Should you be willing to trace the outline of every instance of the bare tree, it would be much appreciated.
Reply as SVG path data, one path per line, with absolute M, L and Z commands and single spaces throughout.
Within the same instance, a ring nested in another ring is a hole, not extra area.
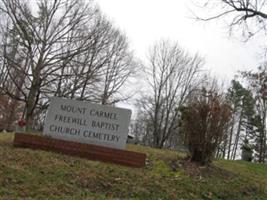
M 135 66 L 133 55 L 129 50 L 126 37 L 107 20 L 99 11 L 92 2 L 87 2 L 76 0 L 43 0 L 32 2 L 17 0 L 1 0 L 0 5 L 0 10 L 1 14 L 9 23 L 1 24 L 2 36 L 7 36 L 1 38 L 3 50 L 1 54 L 1 71 L 3 72 L 1 76 L 1 92 L 13 98 L 25 102 L 25 116 L 28 126 L 31 126 L 35 114 L 40 113 L 47 108 L 49 101 L 49 97 L 56 96 L 101 102 L 102 104 L 113 103 L 123 99 L 121 96 L 117 95 L 122 87 L 135 70 Z M 10 83 L 16 86 L 18 93 L 10 89 Z M 22 78 L 19 82 L 18 73 Z
M 201 17 L 197 16 L 197 18 L 205 21 L 217 19 L 224 17 L 229 24 L 230 33 L 234 31 L 241 31 L 242 35 L 247 39 L 251 38 L 251 37 L 260 32 L 266 33 L 266 23 L 267 15 L 266 11 L 267 1 L 265 0 L 220 0 L 216 1 L 212 0 L 205 0 L 201 7 L 208 8 L 210 15 L 205 17 Z
M 55 83 L 54 81 L 55 86 L 49 88 L 57 88 L 57 95 L 82 100 L 88 100 L 101 103 L 102 104 L 113 104 L 128 98 L 120 94 L 122 88 L 130 77 L 134 74 L 137 65 L 132 52 L 130 52 L 126 36 L 123 34 L 116 28 L 104 17 L 101 14 L 95 17 L 97 21 L 91 36 L 92 41 L 91 47 L 86 51 L 78 55 L 71 61 L 63 67 L 61 69 L 60 74 Z M 87 27 L 83 31 L 88 32 Z
M 13 63 L 7 68 L 15 68 L 25 75 L 26 79 L 24 83 L 24 90 L 20 90 L 24 97 L 20 100 L 25 100 L 26 106 L 25 116 L 28 125 L 31 125 L 33 118 L 35 109 L 39 101 L 42 87 L 48 84 L 52 81 L 51 76 L 68 63 L 77 55 L 85 51 L 90 47 L 91 41 L 91 33 L 85 34 L 79 31 L 82 27 L 92 22 L 92 17 L 96 11 L 88 4 L 84 4 L 83 1 L 71 0 L 57 0 L 51 1 L 45 0 L 41 0 L 30 5 L 28 1 L 12 0 L 1 0 L 1 11 L 8 19 L 11 25 L 4 27 L 7 33 L 16 40 L 17 48 L 17 52 L 23 60 L 22 62 L 15 62 L 10 56 L 10 49 L 7 48 L 4 57 L 8 62 Z M 8 40 L 5 46 L 10 45 Z M 36 8 L 36 13 L 32 8 Z M 8 89 L 4 91 L 8 94 Z M 13 93 L 8 95 L 15 96 Z
M 188 95 L 198 83 L 198 74 L 203 62 L 201 58 L 197 55 L 193 57 L 190 56 L 176 44 L 172 44 L 167 41 L 160 41 L 159 43 L 155 44 L 150 53 L 149 62 L 147 69 L 147 80 L 149 87 L 146 93 L 147 95 L 141 97 L 140 104 L 140 109 L 147 114 L 152 128 L 150 132 L 152 134 L 153 142 L 153 146 L 156 147 L 162 148 L 169 137 L 173 134 L 178 133 L 178 129 L 179 109 L 186 99 Z
M 18 68 L 14 67 L 13 62 L 22 63 L 22 59 L 17 53 L 17 48 L 18 44 L 15 42 L 14 38 L 10 38 L 5 34 L 0 34 L 2 41 L 7 41 L 5 40 L 10 39 L 9 46 L 5 46 L 6 42 L 2 47 L 3 47 L 0 52 L 0 67 L 1 71 L 0 80 L 0 87 L 1 109 L 1 116 L 2 114 L 1 125 L 2 129 L 11 131 L 15 129 L 15 121 L 19 119 L 23 112 L 23 107 L 25 104 L 21 100 L 21 91 L 26 78 L 24 73 L 22 73 Z M 8 55 L 12 61 L 4 59 L 7 52 L 7 48 L 11 49 L 10 50 Z
M 112 37 L 109 37 L 112 41 L 110 48 L 107 55 L 108 59 L 108 63 L 103 69 L 102 74 L 103 72 L 103 79 L 100 83 L 101 93 L 100 91 L 101 104 L 113 104 L 119 102 L 117 101 L 125 100 L 131 96 L 121 95 L 120 96 L 119 91 L 126 82 L 135 72 L 138 64 L 134 61 L 133 54 L 129 50 L 127 41 L 125 36 L 121 35 L 121 33 L 117 30 L 111 31 Z
M 56 81 L 53 82 L 53 86 L 47 88 L 52 94 L 55 88 L 57 88 L 56 95 L 82 100 L 88 100 L 104 104 L 108 103 L 112 103 L 111 97 L 118 92 L 135 69 L 135 66 L 133 60 L 133 55 L 129 50 L 127 39 L 125 36 L 100 14 L 96 16 L 96 20 L 94 28 L 91 32 L 91 45 L 88 50 L 76 56 L 68 63 L 63 66 L 55 77 Z M 89 31 L 87 26 L 83 31 L 88 33 Z M 118 101 L 122 100 L 121 98 L 116 100 Z

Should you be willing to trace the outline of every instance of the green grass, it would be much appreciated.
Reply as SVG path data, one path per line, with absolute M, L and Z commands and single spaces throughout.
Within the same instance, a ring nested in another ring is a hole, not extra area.
M 126 148 L 133 151 L 143 152 L 148 155 L 148 161 L 146 167 L 142 168 L 132 168 L 111 164 L 104 163 L 73 157 L 51 152 L 18 148 L 12 147 L 13 134 L 7 133 L 0 133 L 0 200 L 35 199 L 53 199 L 57 200 L 90 199 L 94 199 L 98 200 L 105 199 L 128 199 L 135 200 L 139 199 L 158 200 L 171 200 L 180 199 L 189 200 L 210 199 L 214 200 L 225 199 L 233 200 L 235 199 L 248 200 L 255 199 L 262 200 L 267 199 L 267 166 L 239 161 L 227 161 L 223 160 L 215 161 L 210 167 L 201 167 L 185 161 L 184 154 L 167 150 L 161 150 L 140 146 L 130 145 Z

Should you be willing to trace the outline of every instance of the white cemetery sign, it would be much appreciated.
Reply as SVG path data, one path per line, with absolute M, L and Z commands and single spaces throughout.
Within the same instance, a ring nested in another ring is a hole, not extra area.
M 53 138 L 84 143 L 92 144 L 119 149 L 125 149 L 128 132 L 128 127 L 130 122 L 131 114 L 131 110 L 100 105 L 82 101 L 71 100 L 53 97 L 50 104 L 46 118 L 44 130 L 44 134 Z

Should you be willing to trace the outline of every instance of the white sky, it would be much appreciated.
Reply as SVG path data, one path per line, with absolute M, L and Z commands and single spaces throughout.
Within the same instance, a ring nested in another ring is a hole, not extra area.
M 180 46 L 192 53 L 198 53 L 205 58 L 206 64 L 206 69 L 210 69 L 213 74 L 229 81 L 233 77 L 237 70 L 255 69 L 259 63 L 262 44 L 258 41 L 254 40 L 244 43 L 237 39 L 228 37 L 227 30 L 224 24 L 214 21 L 207 23 L 197 21 L 193 19 L 189 9 L 194 8 L 190 0 L 96 0 L 101 9 L 112 22 L 124 32 L 128 37 L 131 47 L 139 58 L 145 59 L 148 54 L 149 47 L 156 41 L 162 39 L 168 39 L 179 42 Z

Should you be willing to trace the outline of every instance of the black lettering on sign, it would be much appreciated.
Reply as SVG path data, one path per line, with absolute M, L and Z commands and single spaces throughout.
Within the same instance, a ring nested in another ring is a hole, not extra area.
M 100 111 L 102 110 L 98 111 L 100 110 L 91 109 L 90 112 L 90 116 L 95 116 L 100 118 L 104 118 L 113 120 L 117 120 L 117 113 L 110 112 Z
M 98 128 L 107 130 L 112 131 L 118 131 L 119 125 L 120 124 L 114 124 L 100 121 L 96 121 L 92 120 L 92 124 L 91 124 L 93 128 Z
M 87 108 L 83 107 L 77 107 L 69 105 L 61 105 L 61 110 L 65 111 L 66 112 L 76 113 L 85 114 L 85 112 Z
M 49 129 L 51 132 L 64 134 L 75 135 L 80 135 L 81 130 L 79 129 L 67 127 L 65 127 L 54 125 L 50 125 Z
M 76 125 L 86 126 L 86 120 L 81 118 L 77 118 L 68 116 L 64 116 L 57 114 L 56 113 L 54 120 L 57 121 L 70 124 L 78 124 Z
M 104 141 L 113 142 L 118 142 L 120 137 L 120 136 L 115 135 L 111 134 L 101 133 L 102 132 L 97 132 L 86 130 L 83 132 L 83 136 L 86 138 L 91 138 Z

